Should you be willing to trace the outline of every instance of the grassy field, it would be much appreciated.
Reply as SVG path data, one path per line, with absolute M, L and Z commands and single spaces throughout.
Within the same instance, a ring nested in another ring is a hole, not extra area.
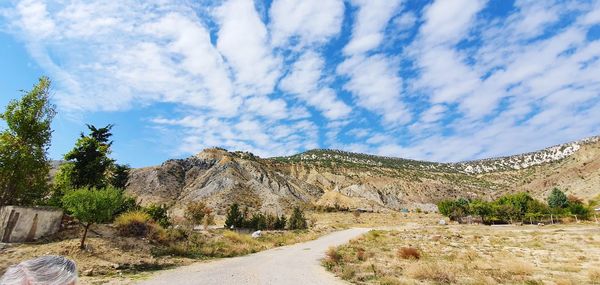
M 374 230 L 348 244 L 328 251 L 323 261 L 324 266 L 342 278 L 356 284 L 600 284 L 600 227 L 596 224 L 580 224 L 545 226 L 498 226 L 460 225 L 436 226 L 419 223 L 408 223 L 395 230 Z

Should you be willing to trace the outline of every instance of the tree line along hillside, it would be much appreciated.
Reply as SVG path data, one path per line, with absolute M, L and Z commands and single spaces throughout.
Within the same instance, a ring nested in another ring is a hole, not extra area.
M 504 195 L 493 201 L 473 200 L 462 198 L 454 200 L 445 200 L 438 203 L 438 208 L 441 214 L 448 217 L 452 220 L 461 222 L 466 216 L 474 216 L 480 218 L 482 223 L 487 224 L 510 223 L 519 222 L 524 223 L 552 222 L 562 218 L 572 218 L 576 220 L 586 220 L 591 218 L 594 212 L 593 207 L 597 206 L 600 202 L 600 196 L 596 199 L 590 200 L 587 205 L 578 197 L 571 195 L 567 196 L 564 192 L 555 187 L 548 196 L 546 201 L 540 201 L 531 197 L 528 193 L 524 192 L 514 194 Z

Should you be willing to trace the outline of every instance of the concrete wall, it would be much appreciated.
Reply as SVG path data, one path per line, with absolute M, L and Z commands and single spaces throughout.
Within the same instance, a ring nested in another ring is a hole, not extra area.
M 5 206 L 0 209 L 0 242 L 8 243 L 33 241 L 45 236 L 51 235 L 55 233 L 59 230 L 63 214 L 63 210 L 49 207 L 31 207 Z

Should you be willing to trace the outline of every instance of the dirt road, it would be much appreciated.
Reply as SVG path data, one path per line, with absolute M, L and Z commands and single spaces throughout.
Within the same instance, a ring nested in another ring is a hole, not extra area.
M 330 274 L 320 265 L 320 261 L 328 247 L 340 245 L 368 231 L 369 229 L 356 228 L 329 234 L 313 241 L 273 249 L 246 256 L 219 260 L 214 262 L 199 263 L 162 272 L 138 284 L 200 284 L 204 285 L 213 284 L 223 285 L 234 284 L 287 284 L 291 285 L 298 284 L 306 285 L 311 284 L 347 284 Z

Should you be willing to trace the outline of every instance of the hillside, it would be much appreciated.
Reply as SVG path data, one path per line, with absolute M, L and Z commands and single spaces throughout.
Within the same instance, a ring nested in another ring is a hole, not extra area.
M 187 159 L 169 160 L 159 166 L 135 169 L 131 173 L 127 191 L 144 204 L 155 203 L 168 204 L 177 215 L 186 203 L 196 200 L 203 200 L 222 214 L 227 206 L 234 202 L 265 211 L 282 212 L 297 204 L 309 204 L 323 207 L 360 208 L 373 210 L 411 208 L 434 210 L 433 204 L 445 198 L 465 197 L 489 199 L 509 192 L 526 191 L 539 198 L 544 198 L 548 190 L 556 186 L 587 200 L 600 194 L 600 136 L 551 147 L 535 152 L 506 157 L 456 163 L 439 163 L 353 153 L 334 150 L 313 150 L 287 157 L 261 158 L 246 152 L 231 152 L 219 148 L 208 149 Z

